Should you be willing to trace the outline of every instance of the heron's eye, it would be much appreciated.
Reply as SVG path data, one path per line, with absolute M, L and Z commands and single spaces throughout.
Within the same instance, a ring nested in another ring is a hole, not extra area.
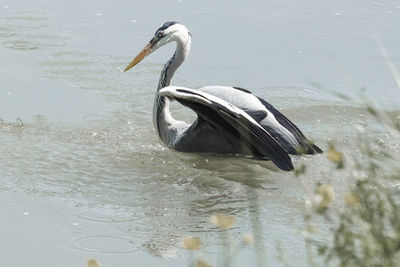
M 163 32 L 158 32 L 158 37 L 161 37 L 159 38 L 163 37 Z

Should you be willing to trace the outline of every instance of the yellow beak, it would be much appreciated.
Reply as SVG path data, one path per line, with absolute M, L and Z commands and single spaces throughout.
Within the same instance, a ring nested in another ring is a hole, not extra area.
M 153 42 L 150 42 L 150 43 L 146 45 L 142 51 L 137 55 L 125 69 L 124 72 L 128 71 L 130 69 L 136 65 L 141 61 L 148 55 L 152 52 Z

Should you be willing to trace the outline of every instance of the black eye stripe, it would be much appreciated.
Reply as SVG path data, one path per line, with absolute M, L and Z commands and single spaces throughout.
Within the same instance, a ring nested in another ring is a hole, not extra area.
M 167 22 L 162 25 L 158 30 L 158 31 L 162 31 L 173 25 L 178 23 L 179 22 L 171 21 L 169 22 Z
M 157 36 L 159 32 L 163 32 L 166 29 L 173 25 L 178 23 L 179 22 L 171 21 L 169 22 L 167 22 L 162 25 L 162 26 L 157 29 L 156 34 Z

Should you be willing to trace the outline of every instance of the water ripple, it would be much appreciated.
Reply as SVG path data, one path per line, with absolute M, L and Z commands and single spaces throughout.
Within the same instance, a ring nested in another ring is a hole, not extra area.
M 65 38 L 55 33 L 51 33 L 46 29 L 48 25 L 47 22 L 48 18 L 45 14 L 39 13 L 22 12 L 20 13 L 15 13 L 7 17 L 0 18 L 0 38 L 7 38 L 3 43 L 3 47 L 19 50 L 32 50 L 42 48 L 52 48 L 66 45 Z
M 0 37 L 10 37 L 15 35 L 15 29 L 11 28 L 13 27 L 7 26 L 1 26 L 0 29 Z
M 3 42 L 4 47 L 9 48 L 20 50 L 29 50 L 38 49 L 39 47 L 38 45 L 30 41 L 22 40 L 9 40 L 11 41 L 7 41 Z
M 129 254 L 139 250 L 133 245 L 134 241 L 129 237 L 122 236 L 104 235 L 86 235 L 84 236 L 80 236 L 73 238 L 70 242 L 72 248 L 79 250 L 93 253 L 108 254 Z

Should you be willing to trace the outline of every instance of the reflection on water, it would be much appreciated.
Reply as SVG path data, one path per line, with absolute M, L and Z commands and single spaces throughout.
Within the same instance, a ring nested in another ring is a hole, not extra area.
M 16 237 L 21 249 L 0 240 L 0 246 L 6 256 L 0 258 L 2 265 L 10 265 L 10 256 L 16 251 L 36 259 L 42 257 L 66 267 L 74 265 L 62 255 L 74 255 L 82 264 L 87 256 L 107 255 L 111 266 L 131 266 L 131 253 L 138 257 L 144 252 L 159 257 L 175 259 L 169 264 L 175 266 L 183 253 L 179 244 L 182 237 L 188 235 L 198 236 L 203 240 L 204 250 L 214 256 L 221 241 L 218 228 L 209 223 L 209 217 L 217 212 L 236 215 L 237 223 L 230 233 L 239 239 L 245 233 L 255 231 L 257 247 L 267 246 L 269 261 L 273 261 L 277 241 L 289 258 L 304 258 L 304 242 L 298 230 L 303 226 L 303 202 L 306 197 L 299 181 L 291 174 L 276 169 L 271 163 L 240 157 L 223 157 L 178 153 L 162 147 L 153 129 L 151 112 L 158 76 L 163 64 L 172 54 L 171 47 L 155 53 L 129 75 L 121 70 L 144 44 L 164 17 L 150 4 L 144 3 L 144 16 L 131 14 L 132 4 L 126 0 L 117 12 L 104 1 L 94 7 L 85 2 L 82 7 L 71 13 L 69 8 L 54 7 L 50 0 L 41 11 L 28 5 L 0 11 L 0 51 L 3 63 L 0 68 L 0 131 L 0 192 L 16 197 L 11 203 L 1 202 L 0 213 L 10 224 L 28 222 L 38 228 L 34 230 L 15 224 L 19 232 L 27 228 L 34 238 Z M 309 27 L 292 29 L 295 25 L 315 26 L 316 22 L 306 20 L 310 6 L 296 6 L 296 11 L 285 2 L 269 6 L 261 1 L 255 1 L 255 6 L 229 2 L 229 9 L 222 3 L 202 3 L 171 2 L 168 6 L 159 1 L 166 13 L 175 15 L 190 25 L 194 35 L 193 51 L 188 61 L 178 73 L 174 83 L 194 87 L 210 84 L 238 83 L 271 102 L 291 119 L 323 149 L 332 141 L 340 151 L 357 153 L 357 125 L 386 145 L 389 152 L 400 149 L 365 112 L 354 103 L 342 103 L 301 81 L 307 80 L 310 74 L 342 92 L 348 90 L 347 81 L 332 81 L 343 77 L 325 66 L 341 66 L 341 73 L 351 73 L 354 64 L 366 77 L 370 73 L 368 67 L 379 61 L 377 56 L 368 59 L 365 55 L 374 55 L 375 48 L 364 44 L 364 33 L 354 29 L 349 38 L 362 47 L 358 54 L 344 47 L 342 32 L 337 30 L 346 25 L 360 25 L 347 16 L 359 7 L 358 3 L 344 9 L 315 6 L 315 19 L 334 31 L 328 36 L 321 34 L 329 31 Z M 335 185 L 339 194 L 346 192 L 347 176 L 342 173 L 330 173 L 331 164 L 324 155 L 292 157 L 295 167 L 305 164 L 309 167 L 308 184 L 329 181 Z M 371 12 L 397 11 L 391 4 L 368 1 L 364 9 L 371 8 Z M 175 103 L 175 113 L 179 119 L 193 120 L 194 116 Z M 391 39 L 392 25 L 383 39 L 391 52 L 396 40 Z M 166 262 L 150 263 L 153 259 L 146 254 L 141 265 L 165 266 Z M 385 83 L 384 74 L 376 74 L 373 79 Z M 367 64 L 349 56 L 354 54 L 368 60 Z M 237 41 L 238 34 L 256 42 Z M 334 60 L 342 53 L 348 61 Z M 126 254 L 130 256 L 126 262 L 117 261 Z M 331 22 L 341 16 L 346 18 L 340 23 Z M 41 207 L 43 200 L 56 205 Z M 174 12 L 177 5 L 188 12 Z M 53 229 L 51 238 L 47 235 L 48 229 Z M 290 27 L 280 24 L 284 19 Z M 236 51 L 248 51 L 245 56 Z M 379 86 L 375 94 L 382 94 Z M 49 249 L 55 253 L 47 257 Z

